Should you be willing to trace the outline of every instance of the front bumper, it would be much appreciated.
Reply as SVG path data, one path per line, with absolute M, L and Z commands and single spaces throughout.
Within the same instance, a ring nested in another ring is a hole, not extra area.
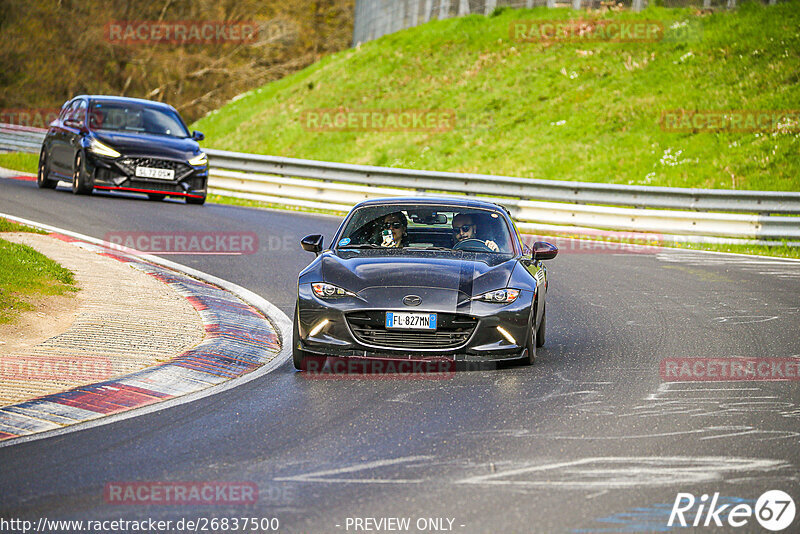
M 476 362 L 514 360 L 523 357 L 529 329 L 530 312 L 534 294 L 524 290 L 513 303 L 505 305 L 458 299 L 444 306 L 409 308 L 399 303 L 400 295 L 397 304 L 390 302 L 385 305 L 375 306 L 354 297 L 326 300 L 315 297 L 309 284 L 302 284 L 299 291 L 297 321 L 299 338 L 297 348 L 311 355 L 347 358 L 383 358 L 401 360 L 423 360 L 428 359 Z M 390 331 L 379 326 L 386 311 L 407 311 L 438 314 L 441 327 L 437 337 L 426 331 Z M 370 323 L 373 335 L 365 335 L 363 327 Z M 310 333 L 324 321 L 325 325 L 311 337 Z M 498 328 L 514 339 L 514 344 Z
M 194 167 L 185 162 L 162 158 L 128 157 L 124 156 L 114 159 L 102 157 L 87 152 L 87 171 L 92 178 L 95 189 L 171 195 L 176 196 L 202 198 L 207 195 L 208 165 L 201 167 Z M 174 170 L 174 178 L 170 180 L 139 177 L 135 175 L 135 167 L 138 160 L 147 160 L 150 165 Z

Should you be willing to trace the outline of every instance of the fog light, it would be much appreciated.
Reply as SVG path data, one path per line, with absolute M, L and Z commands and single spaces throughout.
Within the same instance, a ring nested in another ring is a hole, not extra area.
M 510 343 L 515 345 L 517 344 L 515 339 L 511 336 L 509 332 L 500 326 L 496 326 L 497 330 L 502 334 L 504 338 L 510 342 Z
M 312 328 L 312 329 L 309 333 L 309 337 L 312 337 L 316 335 L 328 324 L 329 324 L 329 320 L 325 319 Z

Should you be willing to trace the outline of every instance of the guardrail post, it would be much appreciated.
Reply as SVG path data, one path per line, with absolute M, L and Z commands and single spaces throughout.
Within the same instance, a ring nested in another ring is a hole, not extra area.
M 462 16 L 467 15 L 470 13 L 469 3 L 468 0 L 460 0 L 459 4 L 458 15 L 458 16 Z
M 711 7 L 711 0 L 704 0 L 703 4 L 703 8 L 708 9 Z
M 633 2 L 632 7 L 634 12 L 640 12 L 642 9 L 642 0 L 633 0 Z
M 426 23 L 430 21 L 432 9 L 432 4 L 433 0 L 425 0 L 423 23 Z
M 485 5 L 485 13 L 483 13 L 487 16 L 491 14 L 494 10 L 496 6 L 496 0 L 486 0 Z
M 572 8 L 575 10 L 580 10 L 581 8 L 581 0 L 573 0 L 572 3 Z
M 736 0 L 728 0 L 727 7 L 728 9 L 732 9 L 736 8 Z
M 547 7 L 550 8 L 555 8 L 555 0 L 547 0 Z

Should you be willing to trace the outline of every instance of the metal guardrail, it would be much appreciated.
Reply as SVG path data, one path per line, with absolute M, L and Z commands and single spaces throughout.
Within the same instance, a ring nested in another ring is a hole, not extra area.
M 655 187 L 533 179 L 476 174 L 425 171 L 327 162 L 222 151 L 209 149 L 208 154 L 214 167 L 221 169 L 378 186 L 402 188 L 423 191 L 442 191 L 448 193 L 543 200 L 558 202 L 704 211 L 727 211 L 800 215 L 800 192 L 779 192 Z
M 39 152 L 46 132 L 47 131 L 43 129 L 4 124 L 0 124 L 0 149 L 10 150 L 24 152 Z
M 601 228 L 630 232 L 644 232 L 690 236 L 710 236 L 767 240 L 800 238 L 800 218 L 767 216 L 752 214 L 715 213 L 674 210 L 627 208 L 547 202 L 514 198 L 500 198 L 488 194 L 476 196 L 505 205 L 522 227 L 532 231 L 553 231 L 556 224 L 560 233 L 571 229 L 576 233 Z M 313 176 L 315 180 L 292 178 L 302 173 L 296 168 L 271 168 L 268 175 L 260 165 L 257 172 L 251 169 L 247 172 L 223 170 L 234 166 L 219 157 L 217 151 L 207 151 L 218 155 L 211 155 L 212 168 L 210 184 L 214 193 L 239 198 L 320 209 L 347 211 L 356 203 L 371 198 L 421 196 L 442 196 L 439 185 L 432 191 L 380 187 L 336 181 L 319 181 L 319 175 Z
M 468 195 L 485 198 L 505 205 L 526 230 L 593 232 L 598 228 L 630 232 L 650 232 L 691 239 L 691 236 L 764 240 L 800 239 L 800 192 L 743 191 L 636 186 L 561 181 L 460 173 L 426 171 L 336 163 L 206 149 L 211 163 L 210 193 L 293 206 L 340 211 L 346 211 L 362 199 L 391 196 L 419 196 Z M 4 125 L 0 125 L 0 148 L 38 153 L 45 130 Z M 776 216 L 769 213 L 792 216 Z

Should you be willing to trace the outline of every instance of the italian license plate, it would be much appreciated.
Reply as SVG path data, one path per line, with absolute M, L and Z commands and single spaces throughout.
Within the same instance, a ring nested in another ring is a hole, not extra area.
M 386 328 L 399 329 L 437 330 L 437 314 L 433 313 L 417 313 L 395 312 L 386 312 L 386 319 L 385 324 Z
M 174 170 L 168 169 L 157 168 L 137 166 L 135 172 L 137 177 L 153 178 L 157 179 L 170 180 L 174 179 Z

